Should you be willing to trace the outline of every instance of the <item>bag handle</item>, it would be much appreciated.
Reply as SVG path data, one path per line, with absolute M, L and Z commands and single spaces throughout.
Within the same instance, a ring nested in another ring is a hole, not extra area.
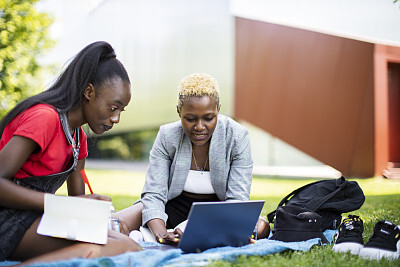
M 339 188 L 327 196 L 318 198 L 311 201 L 312 205 L 310 204 L 306 206 L 316 207 L 318 208 L 323 204 L 329 199 L 342 190 L 342 189 L 345 179 L 342 175 L 341 177 L 336 180 L 336 186 L 339 187 Z M 292 196 L 296 194 L 300 191 L 312 185 L 314 185 L 325 181 L 327 180 L 321 180 L 319 181 L 313 182 L 305 185 L 293 191 L 281 200 L 277 207 L 282 206 L 287 203 Z M 272 223 L 274 222 L 274 218 L 276 214 L 276 208 L 274 211 L 270 212 L 267 216 L 269 222 Z M 313 209 L 307 208 L 311 210 Z
M 331 198 L 347 187 L 347 183 L 346 182 L 345 184 L 343 179 L 342 181 L 340 177 L 336 182 L 337 189 L 326 196 L 312 199 L 305 207 L 307 209 L 314 211 L 314 212 Z

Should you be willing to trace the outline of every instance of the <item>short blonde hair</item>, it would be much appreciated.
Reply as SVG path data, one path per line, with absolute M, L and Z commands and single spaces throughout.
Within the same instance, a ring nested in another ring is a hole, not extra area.
M 217 106 L 219 106 L 219 88 L 217 80 L 208 74 L 202 73 L 193 73 L 183 78 L 180 82 L 178 89 L 178 101 L 177 105 L 180 110 L 182 106 L 183 101 L 193 96 L 201 97 L 202 96 L 209 96 L 217 101 Z

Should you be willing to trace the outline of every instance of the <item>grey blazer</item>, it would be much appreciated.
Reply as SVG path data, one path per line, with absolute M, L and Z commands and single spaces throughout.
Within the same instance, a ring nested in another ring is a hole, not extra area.
M 192 146 L 190 140 L 184 133 L 180 121 L 161 126 L 150 153 L 149 164 L 146 174 L 145 184 L 141 196 L 141 202 L 143 203 L 142 220 L 144 226 L 149 220 L 157 218 L 167 221 L 168 216 L 165 212 L 165 205 L 167 201 L 179 196 L 182 192 L 190 169 L 192 156 Z M 252 178 L 253 161 L 252 161 L 250 144 L 248 131 L 242 126 L 229 117 L 219 114 L 217 124 L 211 139 L 209 154 L 209 161 L 211 180 L 212 184 L 217 196 L 221 200 L 249 200 Z

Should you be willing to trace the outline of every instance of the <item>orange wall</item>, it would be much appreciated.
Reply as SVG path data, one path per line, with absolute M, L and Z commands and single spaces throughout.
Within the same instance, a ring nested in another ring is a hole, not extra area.
M 240 18 L 236 18 L 236 56 L 235 97 L 235 118 L 246 120 L 263 129 L 317 159 L 339 170 L 347 177 L 370 177 L 375 174 L 374 155 L 374 50 L 373 44 L 294 28 Z
M 380 174 L 381 171 L 387 167 L 387 163 L 389 160 L 389 122 L 388 109 L 389 111 L 388 102 L 388 63 L 400 63 L 400 47 L 395 47 L 380 45 L 375 45 L 374 57 L 375 73 L 375 88 L 374 92 L 375 116 L 375 166 L 376 174 Z

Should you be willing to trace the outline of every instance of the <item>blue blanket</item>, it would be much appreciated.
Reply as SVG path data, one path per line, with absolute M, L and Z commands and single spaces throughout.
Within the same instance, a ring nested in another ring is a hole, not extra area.
M 176 267 L 197 266 L 204 266 L 215 260 L 235 261 L 238 256 L 245 255 L 247 256 L 264 255 L 281 252 L 287 250 L 295 250 L 304 251 L 308 250 L 315 245 L 320 245 L 321 241 L 319 238 L 316 238 L 301 242 L 284 242 L 267 239 L 258 240 L 255 244 L 251 244 L 241 247 L 225 247 L 209 249 L 201 253 L 197 253 L 183 254 L 180 249 L 161 250 L 153 249 L 144 250 L 139 252 L 131 252 L 116 256 L 92 259 L 75 258 L 70 260 L 44 264 L 33 265 L 33 266 L 60 267 L 68 267 L 77 266 L 81 267 L 98 266 L 166 266 Z M 324 233 L 325 237 L 331 242 L 337 230 L 326 230 Z M 149 242 L 140 244 L 145 248 L 149 246 L 159 245 Z M 8 261 L 9 262 L 0 262 L 0 266 L 5 266 L 17 263 Z

